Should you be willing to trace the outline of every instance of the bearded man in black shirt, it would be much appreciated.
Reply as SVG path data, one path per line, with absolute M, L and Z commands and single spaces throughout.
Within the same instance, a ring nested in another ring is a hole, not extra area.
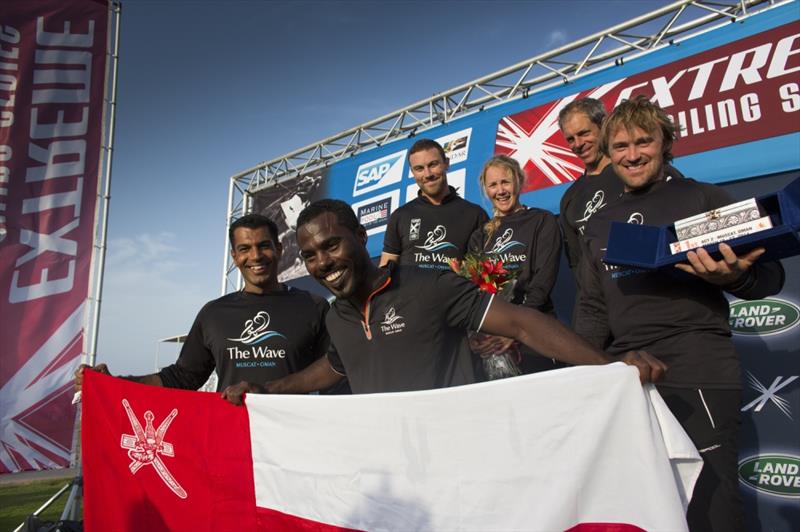
M 600 142 L 624 188 L 623 196 L 591 217 L 584 235 L 585 246 L 579 267 L 580 291 L 574 329 L 594 346 L 604 346 L 612 338 L 608 351 L 613 354 L 633 349 L 646 350 L 667 364 L 669 369 L 657 388 L 704 458 L 704 465 L 686 515 L 691 530 L 742 531 L 743 519 L 737 481 L 737 440 L 741 386 L 739 362 L 728 325 L 729 308 L 724 291 L 743 299 L 760 299 L 781 290 L 785 274 L 779 262 L 756 262 L 765 251 L 761 247 L 738 257 L 726 243 L 719 244 L 721 259 L 717 260 L 702 248 L 687 253 L 688 263 L 677 265 L 675 270 L 645 270 L 604 264 L 603 258 L 612 221 L 664 226 L 680 219 L 730 204 L 734 201 L 722 188 L 688 179 L 670 179 L 667 170 L 676 129 L 667 115 L 643 95 L 620 104 L 605 121 Z
M 217 389 L 222 390 L 235 383 L 246 381 L 260 383 L 277 379 L 305 368 L 325 353 L 330 341 L 323 323 L 329 306 L 324 299 L 310 293 L 281 285 L 278 281 L 277 270 L 282 250 L 276 225 L 268 218 L 254 213 L 240 218 L 231 224 L 229 231 L 232 257 L 244 280 L 244 290 L 229 294 L 206 304 L 198 314 L 181 350 L 178 360 L 157 373 L 123 378 L 150 385 L 195 390 L 202 386 L 215 369 L 219 377 Z M 80 390 L 84 369 L 88 366 L 82 365 L 75 373 L 75 387 Z M 99 364 L 94 370 L 109 374 L 106 364 Z
M 557 320 L 534 309 L 513 305 L 480 290 L 471 282 L 448 271 L 427 270 L 393 263 L 380 269 L 371 260 L 366 248 L 367 234 L 356 218 L 350 206 L 338 200 L 321 200 L 308 206 L 298 217 L 298 243 L 309 274 L 330 290 L 336 299 L 325 322 L 331 337 L 331 351 L 305 370 L 262 386 L 242 385 L 229 388 L 225 393 L 233 403 L 240 403 L 244 392 L 303 393 L 330 386 L 346 375 L 354 393 L 394 392 L 438 388 L 474 382 L 470 352 L 463 349 L 466 330 L 471 329 L 516 339 L 539 353 L 572 364 L 605 364 L 611 360 L 606 354 L 591 347 Z M 623 361 L 638 368 L 642 381 L 658 380 L 666 367 L 643 351 L 624 354 Z
M 398 261 L 402 264 L 416 265 L 421 268 L 449 269 L 449 260 L 462 258 L 467 249 L 470 235 L 488 221 L 487 215 L 481 207 L 465 200 L 458 195 L 455 188 L 448 184 L 447 177 L 449 162 L 441 145 L 431 139 L 420 139 L 409 149 L 409 166 L 419 188 L 418 197 L 393 212 L 387 225 L 380 265 L 384 266 L 390 261 Z

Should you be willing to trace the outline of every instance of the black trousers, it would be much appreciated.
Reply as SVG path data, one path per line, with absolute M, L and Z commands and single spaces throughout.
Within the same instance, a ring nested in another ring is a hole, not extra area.
M 687 513 L 687 521 L 691 532 L 735 532 L 744 530 L 744 515 L 738 483 L 738 448 L 737 441 L 740 424 L 740 408 L 741 394 L 740 390 L 691 389 L 659 386 L 658 390 L 670 409 L 700 452 L 704 465 L 695 487 Z

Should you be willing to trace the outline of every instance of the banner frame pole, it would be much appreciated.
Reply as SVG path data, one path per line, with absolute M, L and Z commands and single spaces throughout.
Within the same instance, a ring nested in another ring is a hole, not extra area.
M 99 243 L 95 244 L 92 259 L 90 290 L 87 302 L 94 302 L 87 310 L 85 315 L 84 334 L 84 348 L 88 334 L 90 348 L 82 353 L 82 361 L 92 366 L 95 364 L 104 273 L 108 220 L 117 97 L 117 85 L 118 75 L 122 3 L 118 0 L 109 0 L 109 16 L 114 18 L 113 48 L 108 60 L 111 66 L 110 89 L 103 92 L 108 95 L 108 118 L 107 145 L 100 147 L 105 150 L 105 167 L 102 181 L 98 180 L 98 194 L 102 200 L 96 207 L 96 213 L 94 235 L 97 236 L 97 226 L 99 221 L 100 227 Z M 75 520 L 82 516 L 82 490 L 83 484 L 81 451 L 79 441 L 81 430 L 81 410 L 79 406 L 76 410 L 73 431 L 71 466 L 77 469 L 77 473 L 70 483 L 61 490 L 36 511 L 40 513 L 56 500 L 69 487 L 69 494 L 61 515 L 61 520 Z M 108 44 L 105 53 L 110 53 Z M 86 326 L 91 315 L 91 322 Z
M 223 258 L 223 266 L 221 280 L 221 290 L 220 295 L 224 296 L 227 291 L 228 274 L 232 266 L 230 263 L 231 260 L 229 250 L 228 234 L 230 227 L 233 213 L 234 189 L 236 182 L 234 178 L 232 177 L 229 182 L 226 220 L 225 227 Z
M 96 261 L 96 267 L 91 270 L 95 274 L 94 285 L 89 300 L 93 301 L 89 331 L 90 342 L 85 354 L 87 364 L 94 367 L 96 359 L 96 354 L 99 332 L 99 323 L 102 298 L 107 240 L 108 219 L 109 213 L 111 179 L 113 156 L 117 98 L 117 89 L 121 24 L 121 17 L 122 3 L 116 0 L 111 0 L 110 7 L 115 19 L 113 49 L 110 56 L 111 66 L 111 88 L 107 104 L 109 116 L 108 125 L 107 145 L 103 147 L 105 151 L 105 165 L 102 186 L 101 200 L 102 207 L 98 206 L 102 213 L 95 222 L 100 225 L 99 241 L 95 246 L 95 253 L 92 258 Z

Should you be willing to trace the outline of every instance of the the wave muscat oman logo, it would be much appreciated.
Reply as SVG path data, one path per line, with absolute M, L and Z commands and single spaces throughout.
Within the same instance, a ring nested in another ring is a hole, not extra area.
M 406 150 L 401 151 L 361 165 L 357 168 L 353 191 L 353 197 L 402 181 L 402 171 L 404 163 Z
M 259 311 L 254 318 L 246 321 L 245 326 L 239 338 L 228 338 L 228 340 L 240 342 L 249 345 L 257 344 L 275 336 L 285 338 L 285 336 L 275 331 L 268 330 L 270 319 L 269 314 L 265 311 Z
M 127 400 L 123 398 L 122 403 L 135 435 L 122 434 L 120 444 L 122 448 L 127 450 L 127 454 L 132 461 L 129 465 L 130 472 L 134 474 L 145 465 L 152 465 L 163 482 L 180 498 L 186 499 L 189 495 L 173 476 L 161 459 L 159 455 L 171 457 L 175 456 L 172 444 L 164 441 L 165 434 L 171 423 L 178 414 L 178 410 L 173 408 L 169 415 L 161 422 L 157 430 L 153 427 L 154 413 L 148 409 L 143 416 L 147 425 L 143 428 Z
M 742 335 L 757 336 L 763 336 L 782 333 L 795 327 L 800 321 L 800 307 L 790 301 L 773 298 L 759 300 L 731 302 L 730 309 L 729 322 L 732 332 Z
M 507 228 L 503 233 L 503 234 L 496 239 L 493 247 L 489 253 L 498 254 L 503 253 L 512 247 L 524 245 L 522 243 L 513 239 L 513 229 Z
M 390 307 L 384 315 L 384 319 L 381 323 L 381 330 L 385 335 L 389 335 L 401 332 L 405 328 L 406 324 L 401 320 L 405 319 L 401 315 L 397 314 L 394 307 Z
M 745 484 L 758 491 L 783 497 L 800 498 L 800 459 L 796 456 L 780 454 L 766 454 L 748 458 L 740 462 L 739 469 L 739 478 Z
M 437 251 L 448 248 L 453 248 L 457 247 L 453 244 L 444 240 L 446 236 L 446 228 L 442 225 L 437 225 L 433 230 L 428 232 L 426 239 L 423 245 L 415 246 L 415 247 L 429 251 Z

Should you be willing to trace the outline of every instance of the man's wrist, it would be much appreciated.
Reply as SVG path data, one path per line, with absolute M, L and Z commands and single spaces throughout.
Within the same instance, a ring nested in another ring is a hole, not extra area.
M 262 385 L 257 383 L 248 383 L 249 388 L 248 393 L 261 394 L 268 394 L 269 392 L 266 387 L 266 385 Z
M 749 288 L 755 283 L 755 276 L 752 269 L 746 269 L 741 275 L 731 282 L 721 286 L 721 288 L 727 292 L 731 293 L 740 292 Z

